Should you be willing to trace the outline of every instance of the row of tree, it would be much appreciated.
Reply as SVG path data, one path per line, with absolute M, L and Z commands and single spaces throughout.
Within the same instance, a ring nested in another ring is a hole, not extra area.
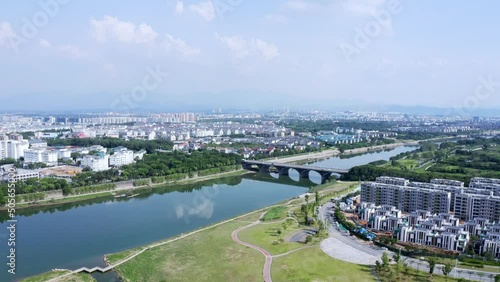
M 49 146 L 71 146 L 88 147 L 94 145 L 101 145 L 106 148 L 111 148 L 121 146 L 127 147 L 128 149 L 136 151 L 142 150 L 146 150 L 148 154 L 154 153 L 156 149 L 168 150 L 172 150 L 174 144 L 170 141 L 164 140 L 145 140 L 137 139 L 125 140 L 117 138 L 77 138 L 63 139 L 58 138 L 54 139 L 49 139 L 47 142 Z

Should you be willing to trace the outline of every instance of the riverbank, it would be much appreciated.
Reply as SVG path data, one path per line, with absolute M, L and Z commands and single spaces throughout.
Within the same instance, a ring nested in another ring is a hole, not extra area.
M 339 155 L 342 155 L 363 154 L 363 153 L 380 151 L 383 150 L 388 150 L 403 146 L 417 146 L 419 143 L 419 141 L 410 141 L 412 142 L 397 143 L 381 145 L 376 146 L 366 147 L 359 148 L 346 150 Z
M 131 180 L 113 183 L 117 186 L 113 190 L 96 192 L 76 195 L 64 196 L 61 190 L 51 191 L 44 200 L 28 203 L 17 203 L 16 209 L 22 209 L 35 207 L 56 206 L 61 204 L 78 202 L 92 199 L 96 199 L 108 197 L 118 194 L 127 193 L 134 190 L 140 189 L 153 188 L 166 185 L 189 184 L 222 177 L 243 175 L 252 172 L 242 169 L 204 176 L 196 176 L 180 180 L 176 180 L 159 183 L 151 183 L 147 185 L 138 186 L 134 186 L 135 180 Z M 288 156 L 275 159 L 267 159 L 277 163 L 290 163 L 302 161 L 311 161 L 330 158 L 340 155 L 361 154 L 365 152 L 373 152 L 396 148 L 401 146 L 418 144 L 418 140 L 412 142 L 398 143 L 354 149 L 350 150 L 341 154 L 337 149 L 330 149 L 319 152 Z M 0 211 L 8 209 L 6 207 L 0 207 Z
M 306 200 L 302 197 L 297 197 L 260 209 L 208 226 L 155 243 L 113 254 L 107 255 L 105 261 L 116 270 L 124 281 L 197 281 L 201 277 L 205 277 L 207 281 L 217 281 L 221 280 L 234 281 L 259 281 L 262 276 L 262 258 L 260 254 L 251 249 L 242 246 L 232 241 L 231 234 L 235 230 L 257 220 L 263 212 L 277 206 L 287 206 L 291 208 L 298 208 Z M 334 275 L 342 275 L 338 272 L 346 272 L 356 266 L 333 260 L 320 252 L 315 252 L 313 257 L 324 263 L 320 264 L 326 266 L 332 263 L 335 267 L 329 270 L 325 268 L 323 274 Z M 337 182 L 324 187 L 320 193 L 327 195 L 333 190 L 344 191 L 356 182 Z M 309 273 L 307 265 L 302 265 L 304 273 Z M 300 260 L 294 257 L 293 262 L 301 264 Z M 284 258 L 280 257 L 277 261 L 277 266 Z M 60 277 L 49 281 L 59 281 Z M 281 275 L 289 275 L 284 271 Z M 217 259 L 214 259 L 214 254 L 217 254 Z M 289 232 L 294 231 L 290 228 Z
M 282 220 L 254 224 L 263 214 L 273 207 L 284 206 L 289 210 L 297 208 L 305 201 L 304 197 L 299 197 L 249 213 L 174 239 L 168 239 L 162 242 L 106 256 L 108 262 L 112 265 L 116 265 L 114 269 L 123 281 L 158 281 L 162 279 L 169 281 L 197 281 L 200 277 L 204 277 L 204 281 L 262 281 L 264 260 L 261 253 L 235 242 L 232 236 L 236 230 L 244 230 L 241 238 L 266 249 L 276 261 L 273 268 L 269 270 L 275 278 L 314 278 L 325 281 L 333 277 L 342 277 L 343 281 L 359 281 L 359 277 L 370 279 L 369 267 L 352 264 L 332 259 L 320 251 L 318 247 L 302 249 L 303 244 L 294 242 L 284 242 L 274 246 L 272 241 L 277 239 L 270 233 L 275 233 L 277 228 L 282 227 Z M 355 182 L 338 182 L 324 188 L 326 193 L 336 190 L 341 191 L 353 185 Z M 283 229 L 283 236 L 296 232 L 295 228 Z M 286 265 L 293 262 L 294 269 L 289 269 Z M 135 256 L 140 250 L 147 250 Z
M 254 172 L 241 169 L 204 176 L 197 176 L 180 180 L 170 181 L 159 183 L 151 183 L 147 185 L 135 186 L 133 185 L 134 181 L 130 180 L 131 181 L 116 182 L 116 188 L 109 191 L 89 193 L 77 195 L 64 196 L 61 191 L 52 191 L 51 195 L 47 199 L 39 201 L 35 203 L 19 203 L 16 205 L 16 209 L 21 209 L 37 207 L 54 206 L 62 204 L 79 202 L 91 199 L 95 199 L 113 196 L 117 194 L 122 194 L 137 190 L 154 188 L 162 186 L 191 184 L 208 180 L 225 177 L 238 176 Z M 7 207 L 0 207 L 0 211 L 7 210 Z

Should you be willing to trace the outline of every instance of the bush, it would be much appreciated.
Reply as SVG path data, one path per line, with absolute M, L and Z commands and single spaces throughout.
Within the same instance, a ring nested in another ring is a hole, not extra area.
M 133 186 L 142 186 L 149 185 L 150 183 L 150 179 L 138 179 L 140 180 L 136 180 L 133 182 Z

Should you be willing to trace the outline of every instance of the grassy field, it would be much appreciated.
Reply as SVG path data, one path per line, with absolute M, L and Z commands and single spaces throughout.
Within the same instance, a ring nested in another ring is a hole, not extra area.
M 301 243 L 289 242 L 284 242 L 277 244 L 272 243 L 280 238 L 284 238 L 288 235 L 295 232 L 300 229 L 297 226 L 296 222 L 293 222 L 286 230 L 282 227 L 282 223 L 268 224 L 260 224 L 244 230 L 240 231 L 238 236 L 240 240 L 259 246 L 265 249 L 272 255 L 276 255 L 280 254 L 296 249 L 307 246 Z M 282 234 L 278 236 L 277 230 L 281 230 Z
M 22 280 L 20 281 L 23 282 L 41 282 L 46 281 L 63 275 L 69 273 L 69 271 L 52 271 L 50 272 L 45 273 L 35 276 Z M 62 278 L 57 282 L 90 282 L 97 281 L 89 274 L 80 273 L 72 275 Z
M 363 266 L 349 263 L 334 259 L 323 253 L 318 246 L 294 252 L 285 256 L 273 259 L 272 272 L 273 281 L 313 281 L 317 282 L 328 281 L 356 282 L 375 281 L 371 274 L 371 270 L 369 266 Z
M 287 214 L 287 208 L 283 206 L 276 206 L 278 207 L 274 207 L 268 210 L 262 219 L 262 221 L 267 221 L 281 219 L 285 218 Z
M 422 271 L 418 271 L 418 273 L 416 269 L 412 269 L 406 274 L 402 269 L 399 275 L 399 280 L 398 275 L 395 266 L 392 266 L 392 270 L 393 276 L 389 278 L 389 275 L 385 274 L 380 274 L 378 275 L 381 282 L 403 281 L 408 282 L 442 282 L 465 281 L 472 281 L 470 280 L 464 280 L 454 279 L 451 275 L 447 278 L 443 275 L 441 269 L 437 267 L 434 272 L 431 279 L 429 277 L 429 273 Z M 484 276 L 482 281 L 493 281 L 488 276 Z M 464 271 L 463 274 L 468 275 Z
M 149 250 L 126 263 L 119 266 L 116 270 L 125 281 L 243 281 L 261 281 L 264 258 L 261 254 L 249 248 L 237 244 L 233 242 L 230 235 L 236 229 L 249 223 L 237 220 L 230 222 L 163 246 Z M 121 258 L 125 255 L 119 253 L 107 257 L 111 263 Z M 257 215 L 246 220 L 256 220 L 258 215 Z

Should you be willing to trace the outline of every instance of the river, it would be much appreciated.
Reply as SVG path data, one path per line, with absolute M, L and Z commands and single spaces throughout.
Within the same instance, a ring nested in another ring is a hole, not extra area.
M 16 281 L 21 278 L 45 272 L 55 268 L 75 269 L 83 266 L 92 267 L 105 265 L 102 259 L 104 254 L 118 252 L 181 234 L 303 194 L 313 183 L 308 180 L 294 181 L 298 176 L 290 172 L 290 178 L 277 179 L 266 175 L 256 174 L 219 179 L 189 185 L 167 186 L 141 191 L 139 196 L 131 199 L 116 199 L 112 197 L 50 207 L 18 210 L 17 214 L 16 239 L 16 275 L 7 273 L 7 232 L 6 211 L 0 212 L 0 253 L 4 256 L 0 274 L 0 281 Z M 392 156 L 415 149 L 415 147 L 400 147 L 387 151 L 374 152 L 347 158 L 338 157 L 317 161 L 310 165 L 340 168 L 347 168 L 383 159 L 387 160 Z M 113 280 L 113 274 L 95 276 L 101 281 Z M 312 181 L 318 182 L 315 176 L 311 176 Z

